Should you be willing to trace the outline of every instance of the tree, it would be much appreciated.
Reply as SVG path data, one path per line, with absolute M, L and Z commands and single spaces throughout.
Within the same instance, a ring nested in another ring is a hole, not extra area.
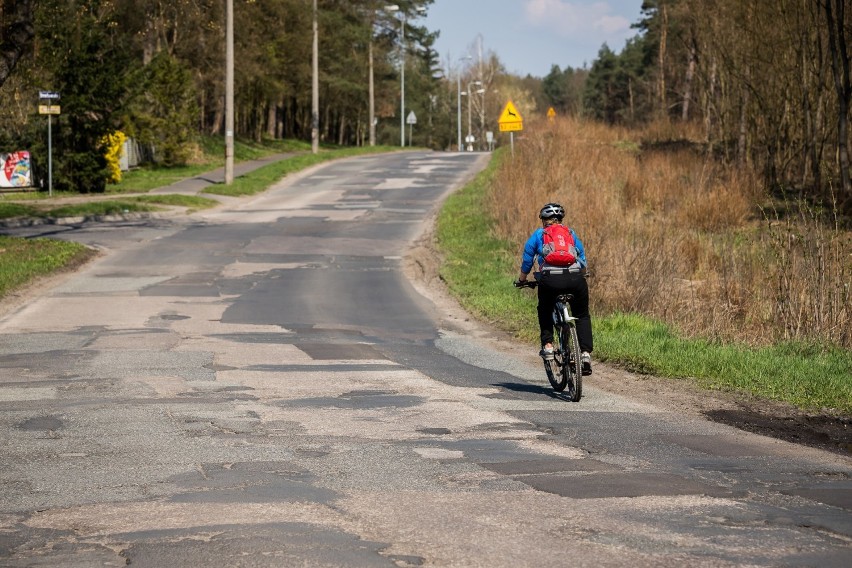
M 582 91 L 586 73 L 581 70 L 575 70 L 567 66 L 563 72 L 558 65 L 553 65 L 550 72 L 542 80 L 542 91 L 548 105 L 563 114 L 578 114 L 582 108 Z
M 109 175 L 104 154 L 103 141 L 106 135 L 119 127 L 120 112 L 126 100 L 128 72 L 134 68 L 115 32 L 113 5 L 106 0 L 57 0 L 51 3 L 45 1 L 39 21 L 39 34 L 43 47 L 40 54 L 42 65 L 51 72 L 55 91 L 61 92 L 63 113 L 58 121 L 55 144 L 63 149 L 55 161 L 56 188 L 84 192 L 103 192 Z
M 37 0 L 1 0 L 0 5 L 0 88 L 14 70 L 19 60 L 31 47 L 35 36 L 34 13 L 34 6 Z
M 166 166 L 184 165 L 189 159 L 193 143 L 197 137 L 197 104 L 196 93 L 190 73 L 177 59 L 165 51 L 160 51 L 139 74 L 140 90 L 134 97 L 132 105 L 128 110 L 125 126 L 126 132 L 141 143 L 152 146 L 155 161 Z
M 625 107 L 619 100 L 617 80 L 618 61 L 616 55 L 605 43 L 598 52 L 598 56 L 590 70 L 583 97 L 583 106 L 591 117 L 611 123 L 616 122 L 618 115 L 618 111 Z

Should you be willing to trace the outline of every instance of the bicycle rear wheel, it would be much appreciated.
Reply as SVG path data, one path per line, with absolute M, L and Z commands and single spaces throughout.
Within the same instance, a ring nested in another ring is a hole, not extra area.
M 552 387 L 555 391 L 560 392 L 566 388 L 567 380 L 563 370 L 567 365 L 567 353 L 563 347 L 562 339 L 563 331 L 558 331 L 554 336 L 554 357 L 550 360 L 544 360 L 544 366 L 549 381 Z
M 574 325 L 565 327 L 560 333 L 560 340 L 564 342 L 565 348 L 565 363 L 562 368 L 563 378 L 563 383 L 567 388 L 567 394 L 570 400 L 574 402 L 578 402 L 582 395 L 582 368 L 581 355 L 576 328 Z

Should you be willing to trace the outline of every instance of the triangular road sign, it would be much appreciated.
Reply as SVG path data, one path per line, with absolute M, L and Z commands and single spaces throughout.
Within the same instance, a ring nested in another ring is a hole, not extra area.
M 522 123 L 523 119 L 511 100 L 508 100 L 502 112 L 498 121 L 498 124 L 503 125 L 503 124 Z

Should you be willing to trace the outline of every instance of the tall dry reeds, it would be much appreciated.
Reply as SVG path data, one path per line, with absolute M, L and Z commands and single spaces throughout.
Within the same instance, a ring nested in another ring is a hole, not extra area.
M 593 276 L 591 284 L 595 312 L 636 311 L 660 318 L 689 335 L 762 344 L 784 339 L 799 339 L 852 347 L 850 296 L 852 265 L 850 235 L 811 211 L 766 215 L 759 206 L 769 201 L 758 176 L 748 170 L 725 167 L 704 154 L 700 145 L 693 143 L 671 127 L 653 126 L 643 133 L 565 118 L 554 122 L 531 124 L 515 145 L 514 155 L 504 161 L 489 195 L 499 237 L 516 242 L 518 249 L 538 223 L 537 212 L 544 203 L 557 200 L 568 210 L 567 223 L 577 231 L 586 248 Z

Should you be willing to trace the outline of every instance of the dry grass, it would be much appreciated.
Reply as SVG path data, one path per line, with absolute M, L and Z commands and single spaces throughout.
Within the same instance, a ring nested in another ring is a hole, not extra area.
M 567 221 L 579 234 L 587 249 L 592 271 L 593 301 L 596 312 L 635 311 L 663 319 L 688 335 L 742 341 L 758 346 L 789 338 L 852 347 L 850 283 L 852 279 L 850 236 L 811 210 L 786 207 L 804 213 L 762 214 L 760 206 L 768 201 L 757 176 L 750 171 L 728 169 L 703 155 L 699 144 L 689 142 L 691 133 L 668 124 L 655 124 L 640 132 L 608 127 L 566 118 L 545 124 L 531 124 L 497 175 L 490 195 L 498 236 L 518 243 L 518 249 L 538 221 L 536 215 L 543 202 L 560 201 L 569 212 Z

